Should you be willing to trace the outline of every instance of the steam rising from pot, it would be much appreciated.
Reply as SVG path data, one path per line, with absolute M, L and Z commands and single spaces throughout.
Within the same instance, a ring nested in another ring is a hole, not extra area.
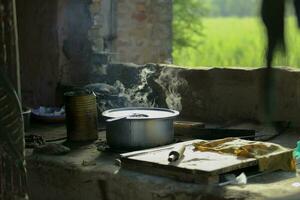
M 181 96 L 180 92 L 180 88 L 186 88 L 188 87 L 188 83 L 186 80 L 179 76 L 179 74 L 180 70 L 175 68 L 174 69 L 165 67 L 160 73 L 159 77 L 156 81 L 163 89 L 167 98 L 165 100 L 168 107 L 168 108 L 180 111 L 182 110 Z
M 182 89 L 184 90 L 188 87 L 188 83 L 184 78 L 180 77 L 180 69 L 165 67 L 163 68 L 154 66 L 150 66 L 140 69 L 136 69 L 140 71 L 135 78 L 137 81 L 132 84 L 126 84 L 125 80 L 117 80 L 111 85 L 101 83 L 93 84 L 86 86 L 94 91 L 101 90 L 97 93 L 101 96 L 98 99 L 98 108 L 102 111 L 114 108 L 127 107 L 168 107 L 168 108 L 180 111 L 182 110 L 181 95 Z M 128 79 L 132 78 L 129 75 Z

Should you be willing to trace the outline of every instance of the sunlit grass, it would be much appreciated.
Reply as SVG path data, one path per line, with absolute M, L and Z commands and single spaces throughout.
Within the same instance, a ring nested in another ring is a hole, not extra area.
M 174 49 L 173 53 L 174 63 L 178 65 L 191 66 L 193 67 L 198 66 L 216 66 L 225 67 L 229 66 L 248 67 L 260 67 L 264 66 L 264 58 L 265 40 L 264 29 L 259 18 L 207 18 L 202 20 L 204 27 L 204 37 L 202 37 L 202 43 L 198 45 L 199 49 L 187 48 L 181 51 Z M 277 56 L 274 65 L 285 66 L 300 67 L 300 34 L 296 26 L 296 22 L 294 18 L 289 18 L 287 21 L 286 37 L 288 46 L 288 53 L 285 60 L 281 56 Z M 190 37 L 201 37 L 191 32 Z

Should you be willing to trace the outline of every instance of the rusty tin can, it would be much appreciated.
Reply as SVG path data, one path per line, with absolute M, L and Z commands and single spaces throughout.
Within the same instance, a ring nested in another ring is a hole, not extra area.
M 96 96 L 93 92 L 81 91 L 74 92 L 68 92 L 64 94 L 65 100 L 66 117 L 67 137 L 69 141 L 92 141 L 98 139 L 98 127 L 97 114 L 98 116 L 97 109 Z

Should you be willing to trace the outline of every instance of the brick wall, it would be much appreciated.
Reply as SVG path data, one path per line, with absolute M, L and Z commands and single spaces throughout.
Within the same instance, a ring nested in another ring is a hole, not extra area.
M 156 62 L 158 63 L 171 62 L 172 58 L 171 56 L 172 50 L 172 30 L 171 26 L 172 20 L 172 0 L 120 0 L 117 4 L 117 37 L 115 43 L 118 61 L 138 63 L 139 64 L 143 63 Z
M 80 86 L 92 82 L 101 82 L 105 78 L 107 62 L 109 57 L 116 62 L 131 62 L 141 64 L 152 62 L 171 62 L 172 38 L 171 22 L 172 18 L 172 0 L 91 0 L 87 1 L 77 0 L 47 0 L 43 1 L 29 0 L 18 0 L 18 11 L 20 38 L 22 81 L 22 87 L 24 103 L 30 106 L 44 105 L 48 106 L 57 104 L 55 99 L 59 85 L 75 85 Z
M 93 0 L 90 5 L 90 11 L 93 24 L 89 32 L 89 40 L 91 41 L 93 54 L 92 59 L 92 63 L 93 67 L 92 76 L 100 76 L 106 73 L 103 66 L 108 56 L 113 62 L 130 62 L 139 64 L 150 63 L 170 63 L 172 59 L 172 0 Z

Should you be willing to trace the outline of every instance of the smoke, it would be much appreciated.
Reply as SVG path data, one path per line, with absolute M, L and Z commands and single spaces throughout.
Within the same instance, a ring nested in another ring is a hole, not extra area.
M 137 85 L 130 88 L 125 88 L 123 84 L 119 81 L 115 81 L 114 87 L 118 88 L 119 92 L 119 97 L 127 99 L 125 106 L 129 106 L 156 107 L 161 105 L 155 104 L 157 103 L 149 98 L 153 92 L 153 87 L 152 89 L 148 82 L 149 78 L 154 78 L 154 74 L 158 71 L 154 68 L 144 68 L 139 75 L 140 83 Z M 188 82 L 179 75 L 180 70 L 175 68 L 165 67 L 160 72 L 159 76 L 155 81 L 162 89 L 163 94 L 160 95 L 165 96 L 165 102 L 168 108 L 180 111 L 182 110 L 182 106 L 181 99 L 182 99 L 180 91 L 181 89 L 185 90 L 188 86 Z
M 143 68 L 145 69 L 142 69 L 139 75 L 139 84 L 135 85 L 130 88 L 126 88 L 123 83 L 117 80 L 114 85 L 114 86 L 118 91 L 119 95 L 118 96 L 125 99 L 124 106 L 127 107 L 137 106 L 144 107 L 155 107 L 155 102 L 149 98 L 149 96 L 153 91 L 151 87 L 149 85 L 147 79 L 156 71 L 153 69 L 147 68 Z
M 156 81 L 163 89 L 164 93 L 165 91 L 166 98 L 165 100 L 168 107 L 168 108 L 180 111 L 182 110 L 181 96 L 180 92 L 180 88 L 184 89 L 188 87 L 188 82 L 184 79 L 179 76 L 179 74 L 180 70 L 174 68 L 166 67 L 161 71 L 160 75 Z
M 183 78 L 179 74 L 180 70 L 175 68 L 166 67 L 162 68 L 150 67 L 142 68 L 138 74 L 138 82 L 129 86 L 125 83 L 120 81 L 121 80 L 116 80 L 113 85 L 110 85 L 102 83 L 92 84 L 86 87 L 94 91 L 97 95 L 98 107 L 101 111 L 114 108 L 127 107 L 168 107 L 168 108 L 180 111 L 182 110 L 182 106 L 181 99 L 182 101 L 181 93 L 186 90 L 188 86 L 188 82 Z

